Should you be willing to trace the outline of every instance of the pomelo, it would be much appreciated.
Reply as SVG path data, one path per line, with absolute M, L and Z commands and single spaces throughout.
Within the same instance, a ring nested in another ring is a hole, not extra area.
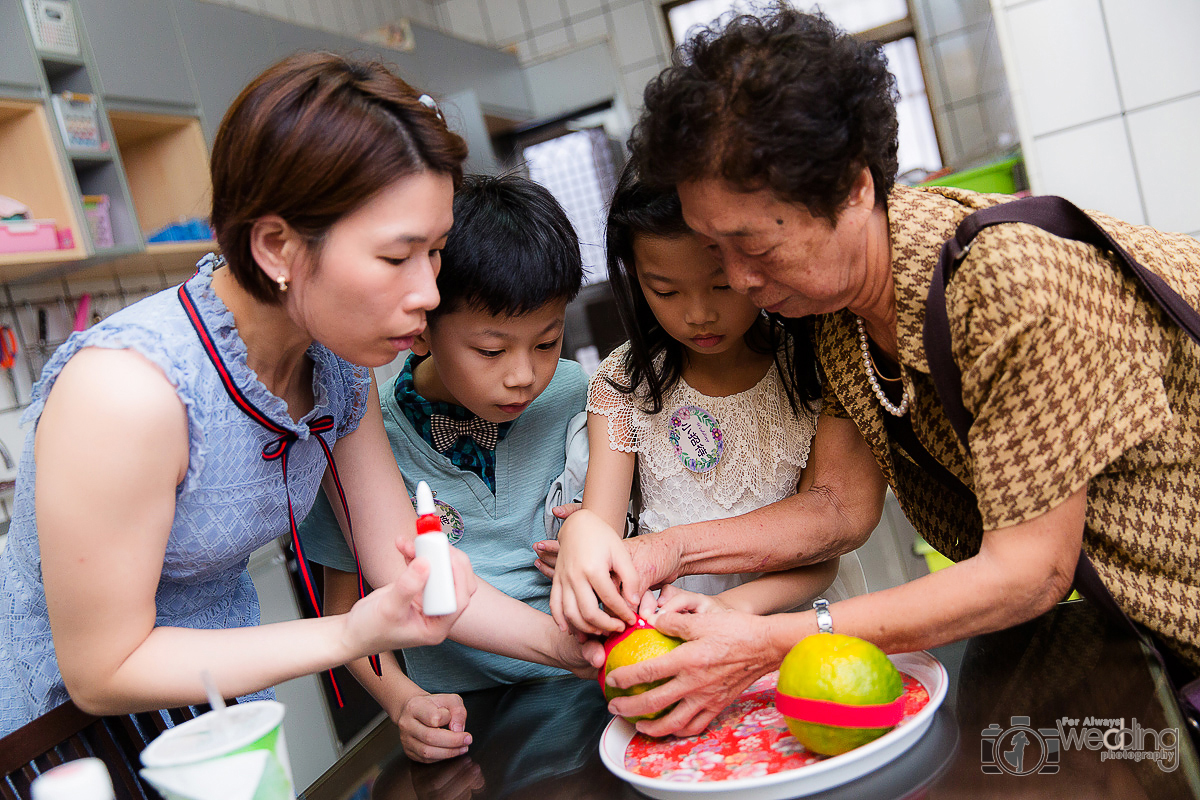
M 830 633 L 819 633 L 807 637 L 794 646 L 782 662 L 777 691 L 782 694 L 805 699 L 829 701 L 849 705 L 880 705 L 893 702 L 903 694 L 903 679 L 893 664 L 877 646 L 856 637 Z M 838 755 L 874 740 L 889 731 L 891 727 L 873 728 L 842 727 L 805 721 L 784 716 L 792 735 L 810 751 L 825 755 Z
M 610 701 L 616 697 L 640 694 L 664 683 L 665 679 L 636 685 L 626 689 L 621 689 L 607 685 L 604 680 L 607 673 L 620 667 L 630 665 L 668 653 L 684 641 L 663 634 L 641 619 L 636 625 L 609 637 L 606 643 L 607 656 L 604 668 L 598 676 L 606 699 Z M 625 717 L 630 723 L 657 718 L 668 712 L 674 704 L 655 713 L 632 717 Z

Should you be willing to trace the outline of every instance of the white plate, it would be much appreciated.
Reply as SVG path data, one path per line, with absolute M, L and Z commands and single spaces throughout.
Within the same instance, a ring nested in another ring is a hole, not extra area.
M 948 675 L 943 665 L 926 651 L 889 655 L 897 668 L 920 681 L 929 694 L 929 703 L 904 725 L 861 747 L 807 766 L 759 777 L 707 782 L 680 782 L 642 776 L 624 768 L 625 749 L 636 732 L 635 727 L 622 718 L 616 716 L 605 729 L 599 745 L 602 761 L 609 770 L 644 794 L 660 800 L 712 800 L 716 798 L 735 797 L 739 800 L 782 800 L 816 793 L 861 777 L 897 758 L 915 744 L 927 730 L 947 693 Z

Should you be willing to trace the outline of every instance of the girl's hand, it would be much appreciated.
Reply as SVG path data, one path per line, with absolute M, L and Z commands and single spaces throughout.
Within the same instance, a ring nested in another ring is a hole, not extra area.
M 657 737 L 666 735 L 693 736 L 704 730 L 708 723 L 758 677 L 778 667 L 785 653 L 773 649 L 769 623 L 765 618 L 734 612 L 718 614 L 660 614 L 653 624 L 663 633 L 686 641 L 662 656 L 615 669 L 606 676 L 607 685 L 626 689 L 640 683 L 666 681 L 643 693 L 615 698 L 608 704 L 610 712 L 624 716 L 637 716 L 655 712 L 676 703 L 673 709 L 658 719 L 639 721 L 636 726 L 640 732 Z
M 454 623 L 467 606 L 476 586 L 476 580 L 466 554 L 454 548 L 450 550 L 457 608 L 454 614 L 433 617 L 424 615 L 421 606 L 423 590 L 429 576 L 429 564 L 425 559 L 413 558 L 415 548 L 411 542 L 406 542 L 402 549 L 411 560 L 408 565 L 394 582 L 372 592 L 357 602 L 345 616 L 343 641 L 349 650 L 352 659 L 407 647 L 437 644 L 445 639 Z
M 657 613 L 706 613 L 732 611 L 733 607 L 724 601 L 719 595 L 714 596 L 678 589 L 669 584 L 660 594 Z M 671 590 L 668 596 L 667 589 Z
M 533 547 L 536 555 L 534 565 L 540 572 L 548 578 L 553 579 L 558 555 L 560 551 L 560 546 L 557 540 L 547 539 L 536 543 Z
M 404 753 L 412 760 L 424 763 L 431 763 L 464 754 L 472 741 L 471 735 L 464 730 L 467 713 L 461 697 L 455 694 L 416 694 L 406 702 L 395 722 L 399 730 Z
M 620 536 L 591 511 L 580 510 L 567 519 L 559 533 L 559 547 L 550 599 L 551 614 L 564 632 L 570 628 L 592 635 L 601 635 L 620 631 L 636 622 L 635 607 L 641 595 L 638 574 Z M 604 603 L 607 613 L 599 608 L 600 601 Z

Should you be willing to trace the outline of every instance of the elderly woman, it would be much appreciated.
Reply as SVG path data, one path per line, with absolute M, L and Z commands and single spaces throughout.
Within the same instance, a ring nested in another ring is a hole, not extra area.
M 740 16 L 722 32 L 702 31 L 649 87 L 631 146 L 642 175 L 678 188 L 687 222 L 722 259 L 731 286 L 806 333 L 812 351 L 797 356 L 797 384 L 818 392 L 811 359 L 817 362 L 824 411 L 798 495 L 740 518 L 678 527 L 628 541 L 642 581 L 626 597 L 684 574 L 788 568 L 829 558 L 860 546 L 880 519 L 885 488 L 891 486 L 917 530 L 957 564 L 904 585 L 838 602 L 820 616 L 814 611 L 759 618 L 740 614 L 660 614 L 658 628 L 691 641 L 664 657 L 610 672 L 609 682 L 619 687 L 675 676 L 650 692 L 613 701 L 613 711 L 631 717 L 678 703 L 664 718 L 638 724 L 648 734 L 696 733 L 754 678 L 778 666 L 791 645 L 820 628 L 863 637 L 892 652 L 927 648 L 1021 623 L 1045 612 L 1069 592 L 1082 549 L 1124 612 L 1155 635 L 1183 676 L 1200 668 L 1200 548 L 1195 521 L 1200 498 L 1200 350 L 1105 251 L 1025 225 L 999 225 L 980 232 L 945 292 L 953 364 L 962 373 L 960 402 L 973 419 L 961 443 L 938 398 L 922 334 L 927 294 L 940 248 L 966 216 L 1008 198 L 947 189 L 916 189 L 895 185 L 897 138 L 894 83 L 878 45 L 858 42 L 821 18 L 780 9 L 764 20 Z M 1200 306 L 1200 242 L 1092 213 L 1099 225 L 1194 306 Z

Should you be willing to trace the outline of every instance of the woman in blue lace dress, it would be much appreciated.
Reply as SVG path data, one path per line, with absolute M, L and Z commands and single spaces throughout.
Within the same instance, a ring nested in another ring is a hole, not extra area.
M 7 548 L 0 558 L 0 734 L 7 734 L 69 698 L 89 713 L 113 714 L 202 702 L 201 668 L 210 670 L 224 695 L 265 696 L 281 681 L 385 650 L 440 642 L 458 616 L 424 617 L 418 600 L 429 566 L 402 557 L 414 516 L 386 439 L 369 368 L 389 362 L 423 330 L 425 312 L 436 305 L 439 253 L 452 222 L 451 199 L 467 150 L 431 102 L 382 67 L 313 53 L 288 59 L 257 78 L 231 106 L 213 148 L 213 223 L 224 258 L 207 257 L 190 281 L 133 305 L 68 340 L 47 365 L 34 391 Z M 346 615 L 259 626 L 258 602 L 246 568 L 251 551 L 291 531 L 307 512 L 323 482 L 343 517 L 350 514 L 361 552 L 370 548 L 369 593 Z M 476 585 L 466 557 L 453 555 L 460 612 Z

